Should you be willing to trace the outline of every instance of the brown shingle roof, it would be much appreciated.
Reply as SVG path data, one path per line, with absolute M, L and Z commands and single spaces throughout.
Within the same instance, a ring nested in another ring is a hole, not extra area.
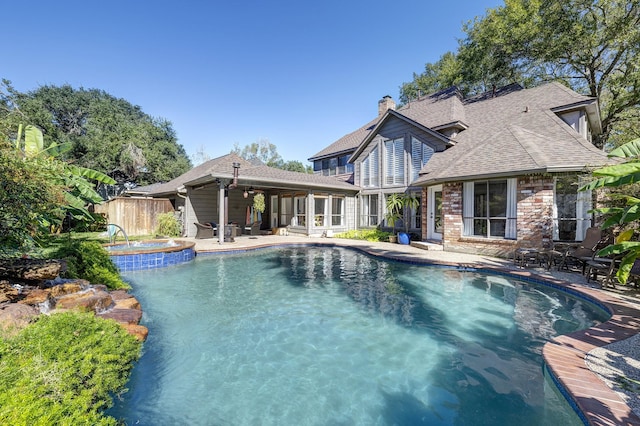
M 551 83 L 531 89 L 514 91 L 503 96 L 465 103 L 465 116 L 469 128 L 455 137 L 456 145 L 448 150 L 434 155 L 421 172 L 421 176 L 415 183 L 424 183 L 523 173 L 563 171 L 579 171 L 588 166 L 599 166 L 609 162 L 605 153 L 599 150 L 563 122 L 551 109 L 560 106 L 596 101 L 578 94 L 557 83 Z
M 194 186 L 214 182 L 216 178 L 229 179 L 233 178 L 233 162 L 240 163 L 239 176 L 239 182 L 244 185 L 245 183 L 255 185 L 275 186 L 282 187 L 332 189 L 346 190 L 355 192 L 359 189 L 353 185 L 346 183 L 332 177 L 283 170 L 263 165 L 257 165 L 235 154 L 231 153 L 208 161 L 197 166 L 175 179 L 162 184 L 149 187 L 148 195 L 159 196 L 176 193 L 184 186 Z
M 558 83 L 549 83 L 530 89 L 524 89 L 517 83 L 470 98 L 464 99 L 455 88 L 447 89 L 411 102 L 395 111 L 379 116 L 359 129 L 345 136 L 309 159 L 313 160 L 346 152 L 355 152 L 371 139 L 371 132 L 378 123 L 392 115 L 403 116 L 425 127 L 439 129 L 454 125 L 464 129 L 452 140 L 456 145 L 442 152 L 435 153 L 423 169 L 420 177 L 415 183 L 427 183 L 458 179 L 469 179 L 481 176 L 516 174 L 526 172 L 577 171 L 587 166 L 596 166 L 608 163 L 606 155 L 571 129 L 552 110 L 587 106 L 596 132 L 600 129 L 596 99 L 579 94 Z

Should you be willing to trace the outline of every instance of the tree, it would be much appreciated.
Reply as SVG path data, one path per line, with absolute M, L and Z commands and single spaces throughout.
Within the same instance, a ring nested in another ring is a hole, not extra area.
M 464 93 L 476 93 L 517 81 L 527 87 L 547 81 L 560 81 L 577 92 L 597 98 L 601 108 L 603 132 L 595 142 L 598 147 L 608 143 L 618 145 L 620 140 L 628 140 L 624 132 L 640 123 L 640 0 L 506 0 L 504 6 L 488 10 L 486 15 L 464 25 L 466 36 L 460 43 L 456 58 L 459 62 L 460 75 L 456 76 Z M 426 68 L 440 72 L 438 64 L 444 62 L 444 57 L 437 63 Z M 416 84 L 430 75 L 413 76 Z M 453 80 L 445 74 L 436 80 Z
M 258 141 L 250 144 L 241 149 L 237 143 L 234 146 L 232 153 L 235 153 L 248 160 L 257 160 L 264 164 L 275 168 L 283 162 L 282 157 L 278 154 L 276 145 L 272 144 L 268 139 L 261 139 Z
M 177 143 L 177 137 L 169 121 L 151 117 L 144 113 L 139 106 L 135 106 L 123 99 L 116 98 L 98 89 L 75 89 L 68 85 L 60 86 L 42 86 L 28 93 L 20 93 L 13 88 L 8 81 L 4 80 L 3 104 L 13 112 L 19 111 L 23 122 L 32 123 L 43 130 L 45 148 L 54 142 L 60 144 L 71 143 L 72 148 L 63 159 L 85 168 L 97 170 L 106 174 L 123 173 L 127 181 L 143 184 L 167 181 L 176 177 L 190 169 L 191 163 L 182 146 Z
M 626 193 L 625 188 L 640 182 L 640 139 L 636 139 L 612 151 L 608 156 L 628 159 L 624 163 L 601 168 L 594 171 L 593 175 L 596 179 L 579 189 L 583 191 L 606 187 L 620 190 L 610 196 L 609 206 L 597 209 L 595 211 L 608 217 L 602 225 L 602 229 L 617 228 L 618 233 L 615 243 L 608 246 L 598 252 L 599 256 L 618 255 L 623 255 L 617 274 L 618 279 L 622 284 L 627 282 L 631 268 L 636 260 L 640 257 L 640 242 L 632 241 L 640 219 L 640 198 Z M 622 206 L 618 201 L 623 201 Z
M 268 139 L 259 139 L 261 140 L 248 145 L 241 149 L 237 142 L 231 152 L 236 154 L 250 161 L 257 161 L 268 166 L 284 170 L 306 173 L 312 173 L 313 171 L 310 166 L 304 166 L 301 162 L 293 160 L 291 161 L 284 161 L 280 155 L 278 154 L 276 145 L 271 143 Z
M 424 73 L 420 74 L 414 73 L 412 82 L 407 83 L 403 83 L 400 89 L 401 94 L 399 99 L 403 103 L 408 103 L 411 99 L 416 99 L 423 95 L 434 93 L 453 86 L 461 86 L 463 82 L 461 63 L 458 59 L 455 53 L 447 52 L 434 64 L 426 63 Z
M 59 180 L 54 179 L 55 173 L 61 169 L 61 164 L 52 158 L 32 157 L 24 157 L 21 152 L 6 140 L 0 139 L 0 251 L 5 257 L 27 251 L 34 246 L 34 240 L 48 232 L 48 224 L 57 222 L 61 223 L 64 217 L 64 211 L 61 206 L 65 204 L 65 189 Z

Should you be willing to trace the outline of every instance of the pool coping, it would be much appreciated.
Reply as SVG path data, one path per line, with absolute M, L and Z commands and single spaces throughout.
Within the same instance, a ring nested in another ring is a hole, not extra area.
M 476 271 L 508 276 L 525 281 L 533 282 L 558 288 L 596 304 L 610 313 L 611 317 L 605 322 L 590 328 L 565 335 L 557 336 L 543 346 L 542 354 L 545 368 L 558 388 L 585 424 L 597 426 L 632 425 L 640 425 L 640 417 L 594 372 L 587 366 L 585 358 L 590 350 L 623 340 L 640 333 L 640 309 L 618 296 L 564 280 L 541 275 L 532 270 L 514 269 L 472 261 L 456 262 L 419 258 L 411 254 L 389 249 L 389 245 L 383 243 L 378 247 L 374 247 L 370 244 L 361 245 L 350 240 L 333 240 L 271 242 L 236 248 L 224 245 L 213 249 L 199 249 L 196 239 L 196 256 L 201 255 L 239 253 L 271 248 L 299 246 L 321 246 L 346 247 L 358 250 L 372 256 L 413 264 L 448 267 L 461 271 Z

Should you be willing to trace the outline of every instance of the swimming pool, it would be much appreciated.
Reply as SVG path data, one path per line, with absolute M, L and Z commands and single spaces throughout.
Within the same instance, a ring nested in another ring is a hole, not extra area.
M 588 327 L 607 319 L 607 314 L 588 303 L 551 288 L 514 281 L 505 277 L 383 261 L 346 248 L 277 248 L 239 255 L 198 257 L 194 262 L 161 270 L 127 274 L 136 297 L 145 307 L 143 322 L 150 330 L 143 357 L 134 369 L 129 390 L 109 413 L 131 424 L 350 424 L 487 424 L 582 424 L 543 373 L 541 346 L 553 336 Z

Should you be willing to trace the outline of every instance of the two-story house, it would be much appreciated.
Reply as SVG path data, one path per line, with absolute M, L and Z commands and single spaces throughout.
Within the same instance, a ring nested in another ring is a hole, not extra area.
M 548 246 L 553 241 L 580 241 L 591 224 L 591 193 L 576 191 L 581 179 L 590 169 L 608 163 L 606 155 L 591 144 L 591 136 L 602 131 L 596 99 L 578 94 L 556 82 L 525 90 L 516 84 L 466 99 L 455 88 L 422 97 L 397 109 L 391 97 L 385 97 L 378 103 L 378 116 L 311 157 L 316 173 L 336 177 L 360 187 L 357 205 L 357 227 L 384 226 L 385 200 L 390 193 L 412 192 L 421 198 L 420 208 L 403 213 L 410 230 L 424 240 L 441 242 L 445 250 L 507 255 L 519 246 Z

